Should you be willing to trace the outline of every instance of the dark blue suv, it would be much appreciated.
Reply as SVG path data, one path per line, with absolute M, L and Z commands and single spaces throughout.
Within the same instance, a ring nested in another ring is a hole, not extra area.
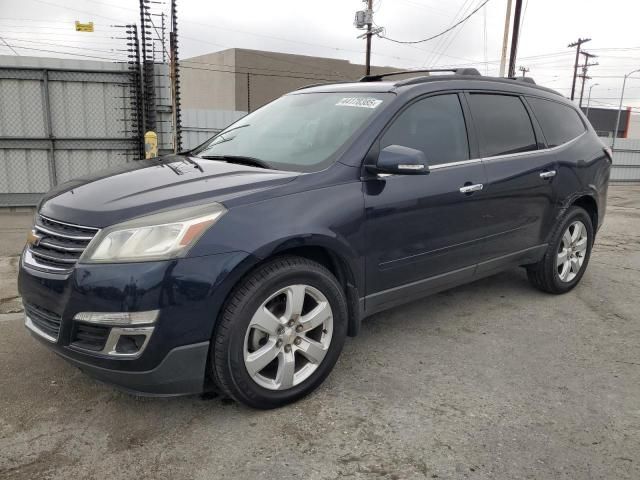
M 21 260 L 19 287 L 24 302 L 26 326 L 36 338 L 90 375 L 135 393 L 155 395 L 188 394 L 214 388 L 246 405 L 270 409 L 298 399 L 318 386 L 333 368 L 347 336 L 357 335 L 362 318 L 413 299 L 518 266 L 524 266 L 534 287 L 556 295 L 573 289 L 585 272 L 596 233 L 604 218 L 611 156 L 580 111 L 559 93 L 520 80 L 482 77 L 468 70 L 392 81 L 376 76 L 365 77 L 359 82 L 308 87 L 288 94 L 238 121 L 196 149 L 183 154 L 134 162 L 122 168 L 65 183 L 47 195 L 41 202 Z

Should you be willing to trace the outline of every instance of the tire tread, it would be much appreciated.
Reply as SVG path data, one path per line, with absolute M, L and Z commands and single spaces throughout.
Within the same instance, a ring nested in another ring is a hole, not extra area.
M 211 358 L 213 379 L 219 389 L 229 397 L 240 403 L 256 406 L 251 398 L 243 398 L 246 394 L 238 386 L 229 372 L 230 368 L 227 364 L 226 345 L 232 332 L 232 328 L 240 310 L 262 284 L 284 270 L 290 270 L 302 268 L 308 271 L 315 271 L 334 280 L 336 286 L 342 291 L 339 284 L 332 273 L 324 266 L 307 258 L 289 255 L 274 258 L 251 272 L 242 280 L 238 284 L 230 294 L 215 328 L 213 337 Z M 343 296 L 344 309 L 346 310 L 346 301 Z
M 586 210 L 578 206 L 572 206 L 565 211 L 557 220 L 549 237 L 550 241 L 543 257 L 538 263 L 527 266 L 527 275 L 528 279 L 532 285 L 543 292 L 555 294 L 565 293 L 573 288 L 579 281 L 570 287 L 565 289 L 558 288 L 555 281 L 555 275 L 556 247 L 560 237 L 564 232 L 568 218 L 575 215 L 575 212 L 580 212 L 585 216 L 592 228 L 591 222 L 591 218 Z M 585 262 L 589 260 L 591 245 L 593 241 L 593 235 L 590 235 L 588 249 L 588 256 Z M 587 263 L 582 266 L 586 271 Z

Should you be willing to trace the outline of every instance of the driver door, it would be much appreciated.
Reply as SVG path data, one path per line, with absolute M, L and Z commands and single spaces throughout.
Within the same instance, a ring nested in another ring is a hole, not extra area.
M 460 283 L 472 277 L 481 251 L 479 244 L 486 231 L 484 196 L 482 190 L 486 181 L 484 166 L 480 159 L 472 159 L 469 139 L 463 111 L 463 99 L 455 92 L 418 99 L 403 109 L 380 138 L 380 149 L 390 145 L 399 145 L 424 151 L 431 170 L 427 175 L 372 175 L 364 182 L 365 202 L 365 225 L 368 248 L 366 259 L 367 294 L 365 301 L 365 310 L 371 313 L 439 289 Z

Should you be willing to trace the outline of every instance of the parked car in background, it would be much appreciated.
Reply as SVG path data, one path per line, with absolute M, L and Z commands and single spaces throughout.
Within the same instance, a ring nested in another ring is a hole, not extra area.
M 19 288 L 24 302 L 26 327 L 44 344 L 92 376 L 136 393 L 155 395 L 190 394 L 213 388 L 256 409 L 277 407 L 301 398 L 322 383 L 338 360 L 346 336 L 356 336 L 363 318 L 419 297 L 523 265 L 534 287 L 560 295 L 575 287 L 585 273 L 596 233 L 604 220 L 611 156 L 580 111 L 569 101 L 553 91 L 522 80 L 481 77 L 474 69 L 393 81 L 391 75 L 366 77 L 360 82 L 315 86 L 295 91 L 244 117 L 198 148 L 184 154 L 134 162 L 120 169 L 62 184 L 42 199 L 20 263 Z

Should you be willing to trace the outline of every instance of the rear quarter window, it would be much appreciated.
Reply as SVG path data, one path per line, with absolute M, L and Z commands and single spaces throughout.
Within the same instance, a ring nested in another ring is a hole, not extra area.
M 544 133 L 549 148 L 561 145 L 579 136 L 585 131 L 585 127 L 577 112 L 571 107 L 553 101 L 532 97 L 527 97 L 526 99 L 530 106 Z

